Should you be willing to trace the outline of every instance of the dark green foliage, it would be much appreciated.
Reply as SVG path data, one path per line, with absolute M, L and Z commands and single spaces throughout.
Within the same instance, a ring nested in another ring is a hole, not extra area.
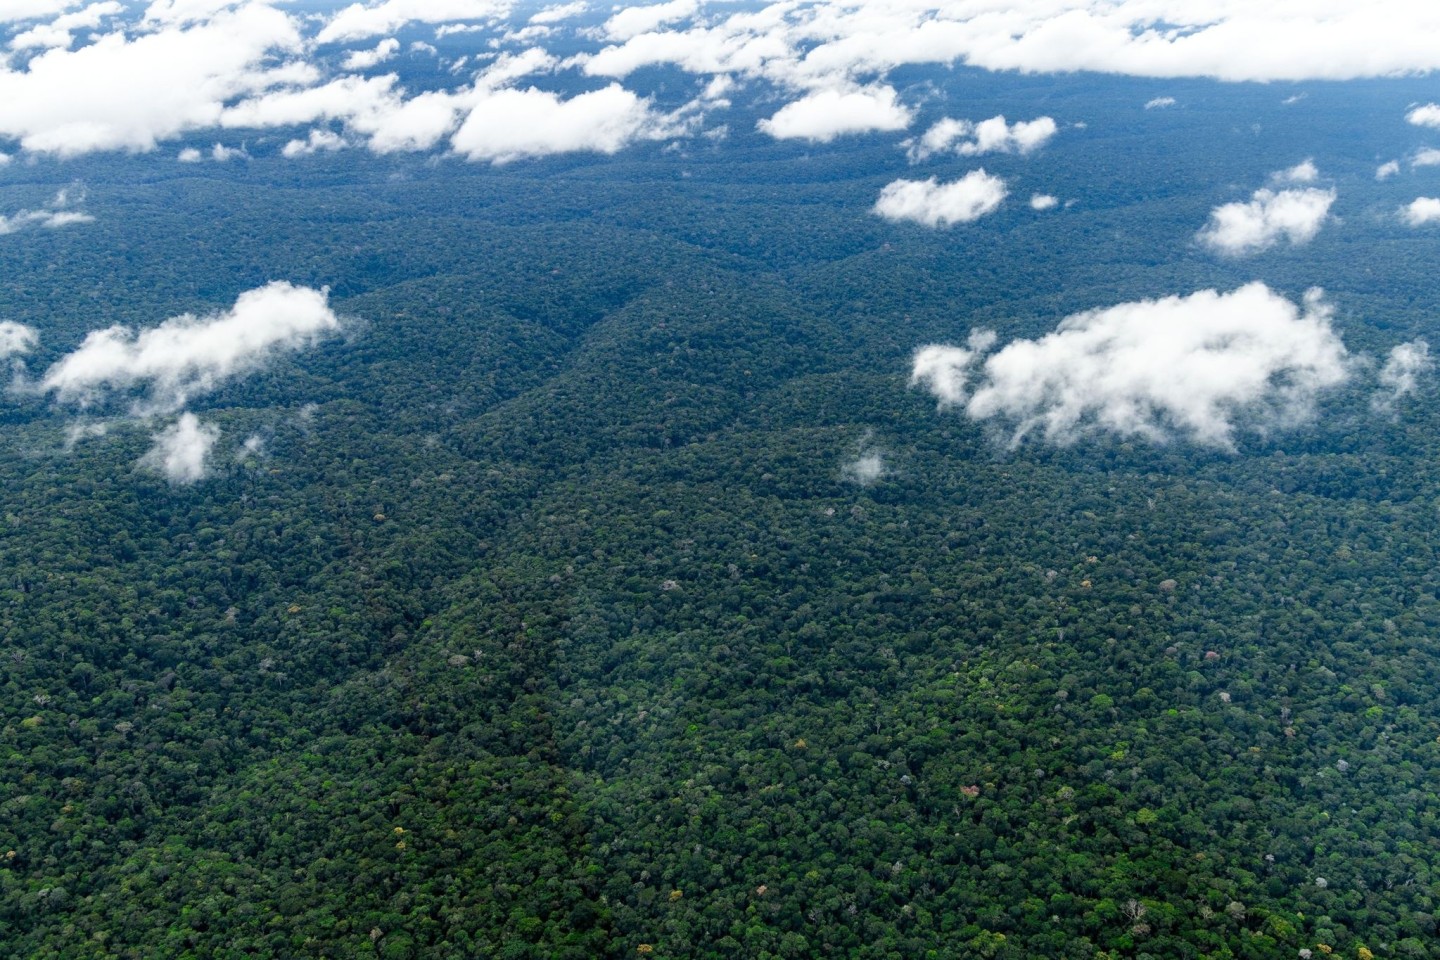
M 105 323 L 227 306 L 242 289 L 275 278 L 332 285 L 337 309 L 355 319 L 347 336 L 213 394 L 203 415 L 224 429 L 215 477 L 176 489 L 133 467 L 149 441 L 139 426 L 60 452 L 64 414 L 15 397 L 0 457 L 0 943 L 6 957 L 1288 957 L 1322 942 L 1350 955 L 1430 956 L 1440 889 L 1440 409 L 1428 389 L 1393 419 L 1370 413 L 1365 380 L 1327 399 L 1318 422 L 1235 454 L 1107 441 L 1007 452 L 981 429 L 906 392 L 909 352 L 934 339 L 960 341 L 974 322 L 1008 337 L 1048 331 L 1067 311 L 1260 278 L 1330 290 L 1348 344 L 1377 352 L 1427 330 L 1437 306 L 1431 239 L 1355 220 L 1363 250 L 1340 231 L 1247 264 L 1214 261 L 1187 243 L 1214 204 L 1306 155 L 1356 180 L 1376 146 L 1349 140 L 1344 115 L 1284 121 L 1279 90 L 1194 85 L 1213 101 L 1189 125 L 1137 115 L 1148 85 L 1079 78 L 1067 90 L 1074 121 L 1045 155 L 990 166 L 1082 205 L 1041 219 L 1015 201 L 994 217 L 946 234 L 885 225 L 866 213 L 884 181 L 905 168 L 889 142 L 806 151 L 748 141 L 502 168 L 315 157 L 308 167 L 257 159 L 243 172 L 154 174 L 140 159 L 90 163 L 84 170 L 98 222 L 85 229 L 5 239 L 0 315 L 41 327 L 38 367 Z M 858 488 L 841 477 L 863 437 L 886 453 L 893 472 Z M 976 96 L 1025 98 L 1011 116 L 1038 114 L 1041 82 L 998 79 Z M 1417 92 L 1406 82 L 1364 88 L 1397 117 Z M 1233 133 L 1235 109 L 1263 110 L 1281 134 Z M 230 462 L 248 434 L 267 437 L 266 454 Z

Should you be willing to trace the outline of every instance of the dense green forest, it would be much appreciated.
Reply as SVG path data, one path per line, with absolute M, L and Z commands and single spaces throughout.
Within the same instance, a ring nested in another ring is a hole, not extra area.
M 194 407 L 222 431 L 209 478 L 179 486 L 138 467 L 149 427 L 118 421 L 105 436 L 65 443 L 73 412 L 13 389 L 0 410 L 0 954 L 31 958 L 1036 958 L 1434 957 L 1440 880 L 1440 400 L 1427 382 L 1390 412 L 1372 411 L 1364 377 L 1325 395 L 1313 423 L 1269 435 L 1245 434 L 1235 451 L 1107 436 L 1015 446 L 907 385 L 913 350 L 987 325 L 1007 337 L 1041 335 L 1073 311 L 1261 279 L 1290 296 L 1324 286 L 1348 347 L 1372 358 L 1435 327 L 1434 237 L 1382 218 L 1417 187 L 1373 178 L 1375 160 L 1407 150 L 1400 113 L 1428 89 L 1415 79 L 1316 88 L 1299 107 L 1280 107 L 1289 88 L 954 73 L 942 81 L 973 115 L 1049 111 L 1068 124 L 1045 154 L 985 158 L 1016 195 L 998 214 L 946 232 L 888 223 L 869 213 L 880 186 L 908 168 L 893 138 L 870 136 L 820 149 L 762 139 L 739 116 L 730 139 L 493 166 L 352 152 L 285 161 L 259 141 L 248 160 L 192 167 L 121 155 L 4 169 L 13 208 L 42 203 L 57 179 L 83 181 L 93 224 L 0 237 L 0 318 L 37 327 L 36 372 L 100 327 L 217 309 L 271 279 L 328 287 L 344 333 L 207 394 Z M 1215 257 L 1193 241 L 1209 210 L 1309 155 L 1342 185 L 1341 228 L 1248 261 Z M 1042 215 L 1022 202 L 1033 188 L 1076 203 Z M 883 475 L 857 478 L 846 466 L 867 453 L 883 458 Z M 1168 90 L 1187 109 L 1144 112 L 1145 100 Z M 1382 107 L 1394 125 L 1356 126 Z

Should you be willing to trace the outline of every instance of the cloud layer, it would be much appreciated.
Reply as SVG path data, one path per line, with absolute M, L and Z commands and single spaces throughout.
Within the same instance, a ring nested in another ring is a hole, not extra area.
M 1097 71 L 1147 77 L 1211 77 L 1229 80 L 1341 79 L 1430 72 L 1440 68 L 1440 48 L 1427 40 L 1440 31 L 1440 8 L 1407 0 L 1266 4 L 1227 0 L 1041 0 L 1020 4 L 910 0 L 786 0 L 755 7 L 683 0 L 613 7 L 602 27 L 567 22 L 587 8 L 580 2 L 539 10 L 521 27 L 526 11 L 511 0 L 371 0 L 317 13 L 303 13 L 278 0 L 157 0 L 144 7 L 111 1 L 10 0 L 0 12 L 0 30 L 14 53 L 0 64 L 0 135 L 33 152 L 71 156 L 97 150 L 142 151 L 191 132 L 214 129 L 238 102 L 270 94 L 295 94 L 326 87 L 344 102 L 331 107 L 328 118 L 347 124 L 346 141 L 382 149 L 432 149 L 457 128 L 472 106 L 466 85 L 409 93 L 392 80 L 383 98 L 352 81 L 397 52 L 396 31 L 433 24 L 437 38 L 459 31 L 475 34 L 476 49 L 504 53 L 518 43 L 555 42 L 565 70 L 619 82 L 644 67 L 665 65 L 782 94 L 786 101 L 761 127 L 775 137 L 822 142 L 847 133 L 906 129 L 912 110 L 898 101 L 890 76 L 901 66 L 965 64 L 991 70 L 1034 72 Z M 1026 137 L 1039 135 L 994 118 L 976 126 L 961 153 L 1025 149 Z M 1412 123 L 1435 125 L 1440 107 L 1426 103 L 1407 114 Z M 583 150 L 608 150 L 604 137 L 581 140 Z M 524 141 L 523 129 L 500 137 Z
M 972 420 L 1002 423 L 1015 444 L 1032 435 L 1060 445 L 1097 432 L 1162 442 L 1174 436 L 1229 450 L 1243 424 L 1261 432 L 1306 421 L 1320 393 L 1347 380 L 1347 352 L 1331 325 L 1332 312 L 1317 289 L 1308 293 L 1301 307 L 1257 282 L 1228 293 L 1206 290 L 1189 295 L 1134 302 L 1068 316 L 1054 332 L 1037 340 L 1017 340 L 986 357 L 993 334 L 973 335 L 969 347 L 929 346 L 917 351 L 912 367 L 912 383 L 926 387 L 945 406 L 960 407 Z
M 216 125 L 225 102 L 237 96 L 311 78 L 316 70 L 303 62 L 274 62 L 275 57 L 298 53 L 303 45 L 298 25 L 289 16 L 260 2 L 218 13 L 197 26 L 171 26 L 132 35 L 122 31 L 109 32 L 76 51 L 57 46 L 29 60 L 22 71 L 0 65 L 0 137 L 16 138 L 27 151 L 72 156 L 98 150 L 147 150 L 186 131 Z
M 932 228 L 942 228 L 973 221 L 997 209 L 1008 194 L 1004 180 L 979 169 L 954 182 L 942 183 L 932 177 L 925 180 L 896 179 L 884 187 L 873 209 L 874 213 L 887 220 L 915 222 Z

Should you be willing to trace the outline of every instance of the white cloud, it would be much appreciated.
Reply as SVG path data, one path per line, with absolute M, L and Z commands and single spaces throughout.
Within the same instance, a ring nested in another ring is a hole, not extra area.
M 587 69 L 617 78 L 644 65 L 671 63 L 699 72 L 746 72 L 800 90 L 879 78 L 901 64 L 963 64 L 998 71 L 1045 72 L 1091 71 L 1149 77 L 1207 77 L 1231 81 L 1336 80 L 1433 72 L 1440 67 L 1440 49 L 1428 40 L 1440 31 L 1440 8 L 1413 0 L 1329 0 L 1256 4 L 1238 0 L 1044 0 L 1008 4 L 984 0 L 951 3 L 902 0 L 809 3 L 783 0 L 760 7 L 726 11 L 695 26 L 642 32 L 603 50 Z
M 55 16 L 75 5 L 79 0 L 8 0 L 0 9 L 0 24 L 21 22 Z
M 252 434 L 245 439 L 235 453 L 235 462 L 243 462 L 249 459 L 265 457 L 266 451 L 266 440 L 261 434 Z
M 377 154 L 430 149 L 457 129 L 465 117 L 476 114 L 495 127 L 487 129 L 466 121 L 469 130 L 455 147 L 463 153 L 488 155 L 484 149 L 470 149 L 474 144 L 529 145 L 527 149 L 505 154 L 508 159 L 581 149 L 615 152 L 613 134 L 627 122 L 635 122 L 638 138 L 662 126 L 641 99 L 617 86 L 577 97 L 579 107 L 543 91 L 516 92 L 495 89 L 524 76 L 555 68 L 557 60 L 537 47 L 516 54 L 501 54 L 469 87 L 453 91 L 430 91 L 407 98 L 393 74 L 367 78 L 349 75 L 307 89 L 279 91 L 238 103 L 224 112 L 220 123 L 230 127 L 258 128 L 338 121 Z M 287 157 L 343 145 L 334 134 L 312 134 L 312 142 L 292 141 L 286 145 Z M 556 126 L 568 123 L 574 127 L 572 137 Z M 532 118 L 523 111 L 527 105 L 540 111 Z M 585 115 L 586 108 L 595 108 L 596 114 Z
M 1097 432 L 1161 442 L 1176 436 L 1229 450 L 1242 420 L 1258 432 L 1298 425 L 1311 417 L 1318 395 L 1348 379 L 1347 351 L 1331 326 L 1332 312 L 1317 289 L 1306 294 L 1303 310 L 1259 282 L 1225 293 L 1207 289 L 1188 296 L 1139 301 L 1068 316 L 1051 335 L 1013 342 L 981 361 L 981 349 L 931 346 L 916 353 L 912 382 L 926 385 L 944 406 L 961 406 L 970 419 L 1004 423 L 1014 445 L 1033 434 L 1061 445 Z
M 152 448 L 141 458 L 139 465 L 162 475 L 174 485 L 189 485 L 202 480 L 207 474 L 206 460 L 219 437 L 219 428 L 201 423 L 195 415 L 187 412 L 182 414 L 174 425 L 154 435 Z
M 1405 120 L 1412 125 L 1436 128 L 1440 128 L 1440 104 L 1428 103 L 1421 106 L 1416 107 L 1407 112 Z
M 1330 208 L 1337 196 L 1334 189 L 1311 188 L 1278 190 L 1261 189 L 1254 192 L 1249 202 L 1232 202 L 1213 209 L 1210 221 L 1198 235 L 1200 242 L 1225 255 L 1238 256 L 1261 252 L 1284 240 L 1296 246 L 1311 241 L 1328 218 Z M 1307 182 L 1319 175 L 1312 163 L 1306 162 L 1271 176 L 1275 182 Z
M 477 86 L 485 88 L 496 88 L 505 86 L 520 78 L 553 70 L 559 65 L 559 61 L 541 48 L 536 47 L 527 49 L 518 54 L 505 53 L 496 58 L 477 79 Z
M 976 155 L 994 151 L 1028 153 L 1038 148 L 1048 141 L 1058 131 L 1055 121 L 1047 116 L 1026 122 L 1018 122 L 1007 126 L 1004 116 L 997 116 L 976 124 L 973 142 L 961 143 L 957 149 L 961 155 Z
M 1318 169 L 1312 160 L 1308 159 L 1292 167 L 1272 174 L 1271 181 L 1278 184 L 1303 184 L 1315 182 L 1319 177 Z
M 255 370 L 279 354 L 305 347 L 337 329 L 340 323 L 327 304 L 327 292 L 277 282 L 242 293 L 231 309 L 202 317 L 185 314 L 138 332 L 120 325 L 90 333 L 79 347 L 52 365 L 32 388 L 34 392 L 54 396 L 57 402 L 83 407 L 97 405 L 113 393 L 143 392 L 143 398 L 133 402 L 132 414 L 148 415 L 179 410 L 193 397 L 209 392 L 227 380 Z
M 486 26 L 478 24 L 443 24 L 435 29 L 434 37 L 438 40 L 450 36 L 485 32 Z
M 409 49 L 411 52 L 422 53 L 434 56 L 438 54 L 437 48 L 430 44 L 422 41 L 413 41 L 410 45 Z
M 12 321 L 0 321 L 0 359 L 7 359 L 30 352 L 38 341 L 38 336 L 34 328 Z
M 495 91 L 477 102 L 451 140 L 453 148 L 470 159 L 499 163 L 566 152 L 585 151 L 612 154 L 638 140 L 661 138 L 669 134 L 669 127 L 638 96 L 614 83 L 605 88 L 578 95 L 566 100 L 553 93 L 536 89 Z
M 828 142 L 841 135 L 906 129 L 911 122 L 912 112 L 897 101 L 896 91 L 887 85 L 846 91 L 835 89 L 821 90 L 784 106 L 774 116 L 757 122 L 758 129 L 776 139 L 803 139 L 815 142 Z
M 1162 96 L 1151 99 L 1144 104 L 1144 109 L 1149 110 L 1166 108 L 1175 105 L 1177 101 L 1174 97 L 1166 96 Z
M 1398 161 L 1392 160 L 1379 165 L 1376 170 L 1375 177 L 1376 181 L 1382 181 L 1399 173 L 1400 169 L 1400 165 Z
M 588 9 L 588 4 L 583 0 L 578 1 L 560 5 L 553 5 L 542 9 L 530 17 L 528 22 L 534 24 L 553 24 L 585 13 Z
M 911 386 L 925 385 L 936 398 L 942 408 L 959 405 L 965 401 L 970 373 L 975 363 L 992 348 L 998 336 L 991 330 L 977 329 L 970 332 L 966 348 L 947 345 L 929 345 L 918 350 L 913 358 Z
M 205 22 L 221 12 L 233 9 L 248 0 L 153 0 L 146 9 L 141 24 L 148 29 L 158 26 L 169 26 Z
M 872 451 L 861 453 L 841 467 L 841 474 L 844 479 L 861 487 L 869 487 L 891 472 L 885 462 L 883 451 Z
M 214 126 L 227 99 L 312 76 L 313 67 L 273 62 L 275 56 L 298 51 L 302 42 L 295 22 L 285 14 L 260 2 L 220 13 L 200 26 L 168 27 L 132 35 L 122 31 L 110 32 L 75 50 L 55 48 L 31 58 L 21 71 L 0 66 L 0 137 L 16 138 L 29 151 L 71 156 L 97 150 L 151 150 L 159 141 L 193 129 Z
M 525 43 L 530 43 L 553 36 L 557 32 L 555 28 L 539 25 L 530 25 L 523 28 L 506 32 L 500 38 L 501 42 L 514 44 Z M 491 45 L 495 47 L 493 40 Z
M 609 9 L 608 26 L 575 34 L 603 48 L 583 50 L 564 63 L 591 76 L 620 78 L 644 66 L 671 64 L 696 74 L 758 80 L 792 98 L 760 127 L 773 135 L 822 142 L 845 132 L 905 130 L 912 117 L 892 89 L 891 72 L 904 65 L 944 64 L 1029 72 L 1093 70 L 1153 77 L 1207 76 L 1237 81 L 1396 75 L 1440 70 L 1440 48 L 1426 40 L 1440 30 L 1440 9 L 1408 0 L 1328 0 L 1263 4 L 1218 0 L 1197 6 L 1184 0 L 1037 0 L 1017 5 L 981 0 L 945 3 L 934 0 L 788 0 L 750 5 L 674 1 Z M 26 42 L 69 44 L 65 31 L 93 20 L 104 34 L 76 50 L 60 45 L 32 58 L 17 56 L 0 64 L 0 144 L 11 138 L 30 151 L 73 156 L 95 150 L 150 150 L 160 141 L 215 127 L 237 104 L 341 84 L 333 65 L 350 55 L 353 69 L 371 70 L 390 46 L 332 54 L 323 45 L 391 37 L 406 24 L 481 26 L 496 50 L 587 10 L 583 2 L 528 9 L 510 0 L 366 0 L 326 14 L 303 13 L 280 0 L 155 0 L 137 16 L 138 5 L 99 0 L 86 5 L 66 0 L 1 0 L 0 22 L 25 24 Z M 383 150 L 431 148 L 446 139 L 472 107 L 465 88 L 410 95 L 393 80 L 381 103 L 358 103 L 298 123 L 340 120 L 349 140 Z M 979 126 L 965 153 L 1025 147 L 1010 124 L 994 139 Z
M 944 118 L 933 125 L 922 136 L 903 142 L 911 162 L 919 162 L 937 153 L 952 151 L 960 155 L 969 156 L 993 152 L 1015 152 L 1026 154 L 1042 146 L 1056 134 L 1058 128 L 1054 120 L 1046 115 L 1031 121 L 1018 121 L 1013 124 L 1007 124 L 1005 117 L 1001 115 L 977 123 L 949 118 Z
M 56 229 L 72 225 L 93 222 L 94 218 L 90 215 L 78 210 L 68 209 L 72 204 L 83 199 L 83 191 L 79 197 L 72 197 L 70 189 L 62 189 L 46 207 L 41 209 L 26 209 L 9 216 L 0 215 L 0 235 L 10 234 L 28 228 Z
M 1440 149 L 1432 148 L 1422 148 L 1415 153 L 1411 159 L 1412 166 L 1417 168 L 1440 165 Z
M 47 23 L 39 25 L 16 35 L 10 42 L 11 48 L 16 50 L 59 47 L 68 48 L 74 40 L 74 31 L 81 29 L 92 29 L 98 27 L 102 21 L 123 11 L 123 6 L 114 0 L 93 4 L 77 12 L 60 16 Z
M 63 450 L 68 454 L 82 440 L 105 437 L 109 432 L 112 425 L 104 421 L 97 422 L 79 421 L 71 424 L 66 427 L 63 445 Z
M 320 31 L 316 38 L 319 43 L 350 41 L 391 34 L 410 22 L 433 23 L 467 20 L 488 20 L 508 15 L 514 4 L 508 0 L 386 0 L 380 3 L 369 5 L 354 3 L 337 12 Z
M 623 8 L 606 21 L 603 28 L 609 39 L 623 41 L 641 34 L 648 33 L 665 24 L 691 17 L 699 8 L 698 0 L 671 0 L 671 2 L 648 6 L 633 6 Z
M 932 177 L 924 181 L 897 179 L 884 187 L 872 211 L 886 220 L 915 222 L 935 229 L 973 221 L 997 209 L 1008 193 L 1004 180 L 980 170 L 972 171 L 960 180 L 942 184 Z
M 1058 205 L 1058 200 L 1054 195 L 1040 194 L 1037 193 L 1032 196 L 1029 202 L 1032 209 L 1039 211 L 1049 210 Z
M 1428 343 L 1421 338 L 1398 345 L 1392 349 L 1379 373 L 1379 381 L 1384 390 L 1376 393 L 1372 398 L 1372 408 L 1382 412 L 1391 412 L 1399 399 L 1414 392 L 1417 387 L 1419 376 L 1433 369 L 1434 363 L 1430 356 Z
M 321 129 L 314 129 L 305 140 L 294 139 L 287 142 L 282 149 L 282 155 L 286 158 L 294 158 L 311 155 L 318 152 L 339 150 L 346 145 L 344 138 L 332 131 Z
M 199 149 L 192 147 L 187 147 L 179 151 L 176 158 L 180 163 L 200 163 L 203 159 L 203 155 Z
M 1417 226 L 1440 221 L 1440 199 L 1427 197 L 1419 197 L 1401 209 L 1401 217 L 1411 226 Z
M 248 154 L 244 148 L 235 148 L 227 147 L 220 143 L 215 143 L 212 148 L 211 153 L 212 160 L 223 163 L 233 159 L 248 159 Z
M 397 79 L 392 73 L 378 77 L 342 76 L 327 83 L 302 89 L 287 89 L 244 100 L 226 109 L 218 118 L 219 125 L 228 128 L 259 128 L 297 125 L 326 120 L 346 120 L 397 108 L 401 99 L 396 90 Z
M 391 37 L 383 40 L 372 49 L 351 51 L 347 56 L 342 65 L 342 69 L 348 71 L 361 71 L 369 69 L 391 58 L 401 48 L 398 39 Z

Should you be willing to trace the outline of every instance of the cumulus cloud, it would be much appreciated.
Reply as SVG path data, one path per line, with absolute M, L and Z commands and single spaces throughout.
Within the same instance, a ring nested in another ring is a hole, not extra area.
M 1420 197 L 1401 208 L 1401 217 L 1411 226 L 1417 226 L 1440 221 L 1440 198 Z
M 198 163 L 203 161 L 203 155 L 198 148 L 190 147 L 186 147 L 179 151 L 176 158 L 180 163 Z
M 66 14 L 17 34 L 10 42 L 11 49 L 20 50 L 37 48 L 68 47 L 73 43 L 75 30 L 97 28 L 104 20 L 124 11 L 124 7 L 114 0 L 94 3 L 77 12 Z
M 852 90 L 829 89 L 817 91 L 784 106 L 771 117 L 757 122 L 758 129 L 776 139 L 802 139 L 814 142 L 828 142 L 842 135 L 875 132 L 904 130 L 912 121 L 912 112 L 898 101 L 896 91 L 890 86 L 874 86 Z
M 455 149 L 469 159 L 501 163 L 564 152 L 585 151 L 612 154 L 638 140 L 664 138 L 671 130 L 663 118 L 652 112 L 646 102 L 616 83 L 566 100 L 553 93 L 534 88 L 497 90 L 475 105 L 450 141 Z
M 1042 211 L 1051 209 L 1058 205 L 1058 200 L 1054 195 L 1040 194 L 1037 193 L 1032 196 L 1029 202 L 1031 208 L 1038 211 Z
M 981 359 L 992 335 L 984 334 L 968 348 L 929 346 L 916 352 L 911 382 L 928 387 L 943 406 L 961 407 L 968 418 L 1005 424 L 1015 445 L 1031 434 L 1060 445 L 1099 432 L 1160 442 L 1176 437 L 1230 450 L 1242 421 L 1259 432 L 1301 424 L 1311 417 L 1318 395 L 1348 379 L 1347 351 L 1331 326 L 1332 312 L 1318 289 L 1308 292 L 1302 308 L 1257 282 L 1228 293 L 1206 290 L 1189 295 L 1133 302 L 1067 316 L 1054 332 L 1036 340 L 1018 340 Z
M 294 139 L 287 142 L 282 149 L 282 156 L 291 159 L 304 156 L 308 156 L 318 152 L 339 150 L 346 145 L 344 138 L 332 131 L 321 129 L 316 129 L 311 131 L 307 139 Z
M 1151 99 L 1144 104 L 1144 109 L 1149 110 L 1166 108 L 1175 105 L 1177 101 L 1174 97 L 1166 96 L 1159 96 Z
M 373 48 L 366 50 L 357 50 L 349 53 L 342 64 L 342 69 L 349 71 L 361 71 L 369 69 L 391 58 L 401 48 L 398 39 L 391 37 L 383 40 Z
M 274 63 L 275 58 L 301 49 L 301 36 L 292 18 L 265 4 L 255 3 L 220 13 L 196 26 L 168 26 L 132 35 L 119 29 L 75 50 L 55 48 L 35 56 L 18 70 L 0 65 L 0 136 L 17 139 L 29 151 L 71 156 L 97 150 L 151 150 L 160 141 L 190 130 L 214 125 L 229 98 L 312 77 L 315 69 L 303 63 Z
M 80 346 L 51 366 L 31 389 L 38 394 L 53 396 L 60 403 L 85 408 L 100 404 L 113 394 L 140 395 L 131 405 L 132 415 L 145 416 L 177 411 L 193 397 L 212 391 L 222 383 L 255 370 L 278 355 L 307 346 L 338 329 L 339 321 L 328 305 L 327 291 L 277 282 L 241 293 L 232 309 L 201 317 L 189 314 L 177 316 L 153 328 L 137 331 L 120 325 L 89 333 Z
M 1293 167 L 1278 171 L 1271 176 L 1271 182 L 1278 184 L 1306 184 L 1315 182 L 1319 177 L 1318 169 L 1311 159 L 1307 159 Z
M 1415 153 L 1411 159 L 1412 166 L 1417 168 L 1440 165 L 1440 149 L 1432 148 L 1422 148 Z
M 161 474 L 174 485 L 190 485 L 204 479 L 207 474 L 207 459 L 220 434 L 218 428 L 201 423 L 195 415 L 187 412 L 181 415 L 173 426 L 154 434 L 152 448 L 140 459 L 139 466 Z
M 1406 117 L 1407 122 L 1413 125 L 1436 128 L 1440 128 L 1440 106 L 1432 102 L 1416 107 L 1407 112 Z
M 320 43 L 352 41 L 391 34 L 409 23 L 441 23 L 466 20 L 490 20 L 508 15 L 514 4 L 507 0 L 385 0 L 371 5 L 354 3 L 337 12 L 318 33 L 316 40 Z
M 1000 115 L 977 123 L 949 118 L 944 118 L 933 125 L 921 136 L 903 142 L 911 162 L 919 162 L 939 153 L 952 151 L 965 157 L 992 152 L 1015 152 L 1026 154 L 1044 145 L 1057 131 L 1057 125 L 1051 117 L 1044 116 L 1032 121 L 1019 121 L 1008 125 L 1004 116 Z
M 552 24 L 581 15 L 588 10 L 588 4 L 583 0 L 576 0 L 576 2 L 545 7 L 531 16 L 528 22 L 532 24 Z
M 450 36 L 484 32 L 486 27 L 479 24 L 442 24 L 435 29 L 434 35 L 437 40 Z M 462 61 L 467 58 L 461 57 Z
M 642 34 L 648 33 L 665 24 L 685 19 L 694 15 L 699 8 L 698 0 L 672 0 L 670 2 L 647 6 L 635 6 L 623 8 L 607 20 L 602 28 L 609 39 L 623 41 Z
M 1399 173 L 1400 169 L 1400 165 L 1398 161 L 1392 160 L 1379 165 L 1376 170 L 1375 177 L 1376 181 L 1382 181 Z
M 1340 79 L 1431 72 L 1440 68 L 1440 48 L 1426 40 L 1440 31 L 1440 8 L 1407 0 L 1274 4 L 1222 0 L 1197 6 L 1184 0 L 1052 0 L 1021 4 L 816 0 L 705 6 L 697 0 L 671 1 L 612 9 L 604 27 L 574 34 L 600 44 L 565 61 L 589 75 L 618 79 L 646 66 L 673 65 L 688 72 L 761 80 L 795 99 L 761 127 L 776 135 L 821 141 L 848 131 L 905 129 L 911 115 L 891 91 L 890 73 L 903 66 L 937 64 L 1026 72 L 1098 71 L 1152 77 L 1204 76 L 1230 80 Z M 329 56 L 315 56 L 325 45 L 391 37 L 408 23 L 478 27 L 489 33 L 491 47 L 535 37 L 587 9 L 580 1 L 538 10 L 517 31 L 514 0 L 365 0 L 327 14 L 303 14 L 276 0 L 154 0 L 137 19 L 138 5 L 109 0 L 5 0 L 0 22 L 22 24 L 11 40 L 44 53 L 14 57 L 0 65 L 0 138 L 17 139 L 30 151 L 74 155 L 96 150 L 148 150 L 167 139 L 214 126 L 226 108 L 272 91 L 298 92 L 336 82 Z M 435 134 L 442 99 L 465 91 L 431 91 L 416 109 L 397 87 L 383 119 L 421 126 L 424 135 L 398 134 L 388 149 L 423 149 L 439 144 L 454 126 Z M 380 47 L 350 53 L 354 70 L 370 69 L 387 53 Z M 81 28 L 107 31 L 72 51 L 69 36 Z M 835 107 L 856 109 L 854 123 L 832 113 Z M 1433 104 L 1412 108 L 1416 120 L 1432 116 Z M 382 124 L 360 104 L 353 111 Z
M 1313 239 L 1329 216 L 1329 210 L 1337 196 L 1335 190 L 1309 187 L 1283 190 L 1260 189 L 1254 192 L 1249 202 L 1232 202 L 1213 209 L 1210 221 L 1197 235 L 1201 243 L 1224 255 L 1239 256 L 1256 253 L 1270 248 L 1284 240 L 1293 245 L 1301 245 Z M 1273 182 L 1308 182 L 1318 176 L 1313 164 L 1308 161 L 1272 176 Z
M 897 179 L 884 187 L 872 211 L 886 220 L 915 222 L 933 228 L 942 228 L 973 221 L 996 210 L 1008 193 L 1004 180 L 979 169 L 954 182 L 940 183 L 933 177 L 926 180 Z
M 519 53 L 500 55 L 468 87 L 453 91 L 430 91 L 406 98 L 393 74 L 376 77 L 344 76 L 322 85 L 296 90 L 274 92 L 238 103 L 225 111 L 220 122 L 229 127 L 260 128 L 340 121 L 349 133 L 378 153 L 431 149 L 447 137 L 455 151 L 469 159 L 503 163 L 525 158 L 580 151 L 611 154 L 637 141 L 665 138 L 686 128 L 687 117 L 656 113 L 647 101 L 616 83 L 568 98 L 536 88 L 514 89 L 507 86 L 522 77 L 556 68 L 558 61 L 542 49 L 532 48 Z M 288 157 L 340 146 L 346 140 L 333 133 L 312 133 L 309 141 L 292 141 L 284 147 Z
M 56 229 L 72 225 L 93 222 L 93 215 L 69 208 L 84 197 L 82 192 L 78 197 L 69 189 L 61 189 L 45 208 L 21 210 L 10 216 L 0 215 L 0 235 L 10 234 L 29 228 Z
M 1430 72 L 1440 67 L 1440 50 L 1426 40 L 1440 30 L 1440 10 L 1409 0 L 1380 0 L 1364 4 L 1353 2 L 1258 4 L 1229 0 L 1198 4 L 1185 0 L 1053 0 L 1020 4 L 926 2 L 922 0 L 799 3 L 783 0 L 756 8 L 748 6 L 680 26 L 647 30 L 604 48 L 586 68 L 600 75 L 619 77 L 645 66 L 671 64 L 697 72 L 741 72 L 799 90 L 879 78 L 900 65 L 957 64 L 999 71 L 1044 72 L 1091 71 L 1149 77 L 1207 77 L 1231 81 L 1334 80 Z

